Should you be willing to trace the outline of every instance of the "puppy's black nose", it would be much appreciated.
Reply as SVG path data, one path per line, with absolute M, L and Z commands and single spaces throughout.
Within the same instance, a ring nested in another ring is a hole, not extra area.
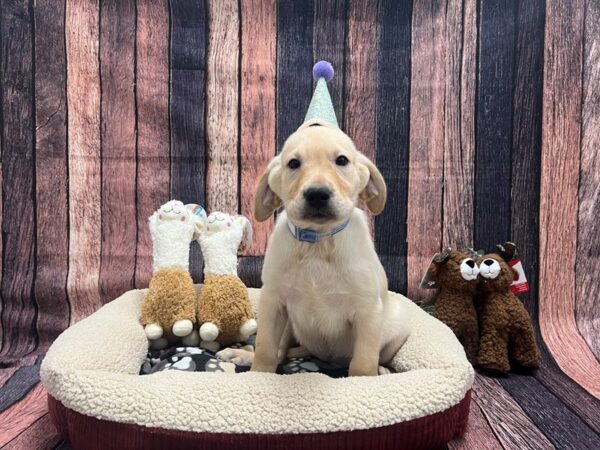
M 465 262 L 470 268 L 474 268 L 475 264 L 473 260 L 468 260 Z
M 483 261 L 484 264 L 488 266 L 489 266 L 493 265 L 494 261 L 495 260 L 489 259 L 487 259 Z
M 305 190 L 303 195 L 306 201 L 311 207 L 318 208 L 326 206 L 328 202 L 331 197 L 331 192 L 328 188 L 324 187 L 312 187 Z

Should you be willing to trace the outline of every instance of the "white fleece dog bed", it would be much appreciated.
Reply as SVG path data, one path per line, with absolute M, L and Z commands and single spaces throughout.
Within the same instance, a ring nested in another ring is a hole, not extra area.
M 137 375 L 148 351 L 148 342 L 139 321 L 140 305 L 145 289 L 128 292 L 62 333 L 49 350 L 41 367 L 41 379 L 49 394 L 50 411 L 61 434 L 77 448 L 182 448 L 187 446 L 219 448 L 261 448 L 265 446 L 285 448 L 376 448 L 425 448 L 444 443 L 463 432 L 468 415 L 473 370 L 466 358 L 462 347 L 449 328 L 400 295 L 392 293 L 408 304 L 414 331 L 390 364 L 398 373 L 375 377 L 355 377 L 335 379 L 317 373 L 286 375 L 251 373 L 235 374 L 168 370 L 150 375 Z M 251 300 L 256 303 L 260 290 L 249 289 Z

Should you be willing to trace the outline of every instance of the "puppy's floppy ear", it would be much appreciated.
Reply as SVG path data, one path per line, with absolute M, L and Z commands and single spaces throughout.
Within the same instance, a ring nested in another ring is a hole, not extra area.
M 361 184 L 361 191 L 359 194 L 359 198 L 364 201 L 371 212 L 376 215 L 382 212 L 385 205 L 387 194 L 387 188 L 383 177 L 376 167 L 367 157 L 360 153 L 357 160 L 359 168 Z
M 280 178 L 281 164 L 280 157 L 279 155 L 272 159 L 265 171 L 262 175 L 257 185 L 254 198 L 254 216 L 258 222 L 262 222 L 268 219 L 276 209 L 280 207 L 282 203 L 280 198 L 275 192 L 272 187 L 272 183 L 277 183 Z

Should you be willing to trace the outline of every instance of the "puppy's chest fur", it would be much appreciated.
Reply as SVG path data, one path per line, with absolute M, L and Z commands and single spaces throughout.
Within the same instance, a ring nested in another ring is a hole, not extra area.
M 357 261 L 353 261 L 347 250 L 347 236 L 334 237 L 315 244 L 292 242 L 286 253 L 278 256 L 278 293 L 286 308 L 296 339 L 314 355 L 324 360 L 346 362 L 351 358 L 353 349 L 352 325 L 358 308 L 373 307 L 373 302 L 381 302 L 376 291 L 367 292 L 368 286 L 373 287 L 374 270 Z

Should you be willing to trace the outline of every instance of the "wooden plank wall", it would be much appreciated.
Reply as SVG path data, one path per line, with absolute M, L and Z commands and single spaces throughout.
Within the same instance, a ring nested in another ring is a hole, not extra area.
M 375 161 L 389 185 L 386 211 L 371 220 L 374 239 L 393 289 L 423 301 L 430 297 L 417 286 L 433 252 L 449 245 L 492 249 L 509 238 L 518 243 L 532 291 L 521 297 L 535 322 L 543 365 L 533 378 L 517 375 L 497 381 L 478 378 L 468 435 L 450 446 L 463 449 L 482 441 L 490 448 L 522 448 L 534 440 L 539 446 L 578 448 L 582 438 L 595 444 L 599 430 L 600 366 L 600 282 L 598 276 L 600 230 L 597 217 L 600 212 L 600 4 L 594 0 L 368 0 L 13 0 L 0 3 L 0 94 L 3 102 L 0 123 L 0 369 L 0 389 L 12 389 L 7 380 L 30 373 L 16 369 L 30 367 L 60 332 L 128 289 L 145 287 L 151 276 L 152 256 L 147 217 L 169 197 L 251 217 L 254 185 L 264 168 L 303 119 L 314 85 L 311 75 L 312 63 L 322 59 L 333 61 L 337 73 L 330 89 L 339 121 L 363 152 Z M 258 225 L 253 219 L 255 242 L 240 262 L 240 275 L 250 286 L 259 286 L 262 260 L 273 220 Z M 202 255 L 194 244 L 190 256 L 193 279 L 202 280 Z M 37 403 L 40 391 L 31 381 L 20 401 Z M 36 409 L 36 431 L 47 428 L 48 417 Z M 15 427 L 5 433 L 6 443 L 21 433 Z M 37 439 L 38 431 L 21 435 L 22 443 Z M 507 428 L 506 411 L 521 425 Z

